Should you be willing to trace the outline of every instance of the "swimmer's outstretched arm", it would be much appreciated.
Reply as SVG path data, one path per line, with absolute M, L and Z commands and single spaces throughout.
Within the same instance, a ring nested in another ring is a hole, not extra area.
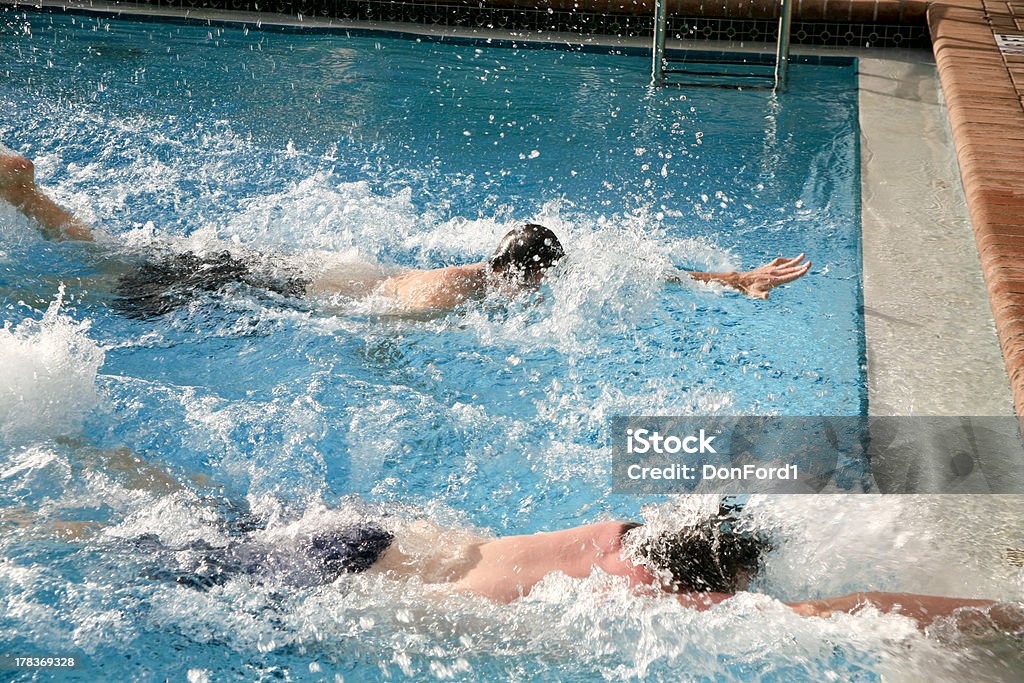
M 1024 629 L 1024 610 L 1009 604 L 981 599 L 970 599 L 903 593 L 859 592 L 844 596 L 786 604 L 803 616 L 815 616 L 827 618 L 836 612 L 855 613 L 870 606 L 884 613 L 898 614 L 912 618 L 923 628 L 940 618 L 955 617 L 959 626 L 989 625 L 1005 631 L 1016 631 Z
M 802 616 L 828 618 L 835 613 L 842 612 L 854 614 L 866 608 L 873 608 L 883 613 L 904 615 L 916 621 L 920 628 L 924 628 L 941 618 L 954 617 L 959 628 L 980 625 L 994 627 L 1003 631 L 1015 632 L 1024 629 L 1024 608 L 984 599 L 971 599 L 903 593 L 869 592 L 858 592 L 843 596 L 805 601 L 783 603 Z M 734 596 L 729 593 L 681 593 L 676 596 L 682 605 L 703 611 Z
M 66 239 L 92 241 L 93 235 L 88 225 L 50 199 L 36 186 L 34 176 L 34 166 L 30 160 L 12 152 L 0 144 L 0 198 L 10 203 L 22 213 L 38 223 L 45 238 L 53 240 Z
M 801 254 L 796 257 L 788 259 L 779 257 L 769 263 L 749 271 L 720 273 L 678 271 L 667 276 L 668 281 L 681 282 L 687 277 L 702 282 L 714 282 L 734 288 L 754 298 L 767 299 L 769 291 L 778 286 L 794 281 L 807 273 L 811 266 L 811 261 L 804 261 L 805 254 Z
M 842 596 L 817 600 L 783 603 L 802 616 L 828 618 L 835 613 L 842 612 L 854 614 L 866 608 L 870 607 L 887 614 L 897 614 L 913 618 L 922 629 L 940 618 L 955 617 L 957 625 L 961 627 L 977 625 L 992 626 L 1000 630 L 1013 632 L 1024 629 L 1024 608 L 984 599 L 970 599 L 903 593 L 860 592 Z M 681 593 L 676 596 L 682 605 L 703 611 L 734 596 L 723 593 Z

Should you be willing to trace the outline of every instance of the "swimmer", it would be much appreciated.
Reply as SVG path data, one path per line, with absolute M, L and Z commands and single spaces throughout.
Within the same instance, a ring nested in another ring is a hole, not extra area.
M 160 315 L 181 304 L 197 290 L 213 291 L 235 281 L 291 297 L 377 294 L 395 302 L 396 308 L 406 313 L 449 310 L 470 299 L 478 298 L 490 291 L 514 292 L 538 286 L 545 274 L 566 255 L 558 237 L 545 226 L 529 224 L 506 233 L 489 260 L 467 265 L 404 272 L 361 279 L 328 272 L 315 275 L 265 273 L 226 252 L 201 257 L 190 253 L 146 264 L 136 271 L 121 278 L 116 293 L 125 301 L 125 308 L 139 316 Z M 91 227 L 49 198 L 35 183 L 33 163 L 28 159 L 0 145 L 0 197 L 37 223 L 46 239 L 93 240 Z M 803 277 L 812 265 L 802 254 L 793 258 L 781 258 L 749 271 L 716 273 L 677 271 L 665 275 L 667 280 L 679 282 L 687 278 L 724 285 L 755 298 L 766 299 L 771 289 Z
M 717 513 L 684 528 L 655 529 L 633 522 L 602 522 L 558 531 L 490 538 L 455 529 L 446 529 L 424 520 L 411 521 L 389 516 L 339 522 L 328 510 L 318 516 L 317 528 L 311 531 L 303 521 L 268 534 L 260 521 L 240 507 L 226 506 L 225 533 L 236 540 L 215 548 L 202 541 L 171 549 L 149 536 L 133 540 L 157 566 L 145 575 L 150 579 L 167 580 L 202 591 L 243 574 L 257 581 L 267 581 L 296 587 L 329 584 L 346 574 L 371 573 L 396 582 L 412 581 L 425 586 L 439 600 L 453 594 L 475 595 L 498 603 L 511 603 L 526 596 L 547 576 L 555 573 L 582 580 L 596 571 L 623 578 L 637 594 L 670 596 L 684 607 L 704 611 L 746 590 L 761 569 L 772 543 L 761 535 L 745 530 L 739 506 L 723 504 Z M 923 629 L 939 619 L 950 618 L 958 627 L 983 626 L 1015 633 L 1024 628 L 1024 604 L 890 592 L 858 592 L 843 596 L 783 603 L 801 616 L 827 618 L 836 613 L 856 613 L 866 608 L 909 617 Z M 0 521 L 15 526 L 31 526 L 24 514 Z M 51 520 L 47 524 L 51 533 L 60 534 L 64 526 Z M 158 559 L 173 552 L 173 561 Z M 97 532 L 95 526 L 78 538 Z
M 557 531 L 488 539 L 465 539 L 465 534 L 432 528 L 433 545 L 411 544 L 428 551 L 408 554 L 397 540 L 386 548 L 368 571 L 379 572 L 394 578 L 417 578 L 425 583 L 442 580 L 447 592 L 475 594 L 505 604 L 526 596 L 549 574 L 557 573 L 581 580 L 596 571 L 626 578 L 632 589 L 642 593 L 671 595 L 683 606 L 703 611 L 747 589 L 749 582 L 755 577 L 770 546 L 765 539 L 737 531 L 736 508 L 723 507 L 717 515 L 689 527 L 653 533 L 642 524 L 628 522 L 605 522 Z M 954 617 L 959 625 L 990 624 L 1006 631 L 1024 629 L 1024 609 L 989 600 L 884 592 L 860 592 L 838 597 L 783 603 L 802 616 L 827 618 L 838 612 L 855 613 L 866 608 L 910 617 L 923 629 L 939 618 Z M 462 549 L 452 557 L 451 544 L 444 541 L 447 533 L 456 533 Z M 438 575 L 438 567 L 447 567 L 448 573 Z

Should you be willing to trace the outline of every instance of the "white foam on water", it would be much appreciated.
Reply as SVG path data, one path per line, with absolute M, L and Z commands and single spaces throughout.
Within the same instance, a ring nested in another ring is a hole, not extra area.
M 785 541 L 771 554 L 764 578 L 780 595 L 796 598 L 811 595 L 827 595 L 866 589 L 911 592 L 972 598 L 1019 599 L 1024 595 L 1024 570 L 1007 562 L 1006 549 L 1024 545 L 1024 530 L 1019 521 L 1024 518 L 1024 500 L 1016 496 L 894 495 L 820 495 L 812 496 L 754 496 L 749 506 L 762 526 L 774 529 Z
M 365 258 L 372 258 L 382 246 L 405 243 L 406 238 L 422 226 L 423 218 L 411 203 L 412 193 L 408 188 L 390 196 L 374 193 L 367 182 L 336 183 L 329 171 L 319 171 L 301 180 L 282 192 L 244 200 L 236 214 L 229 216 L 221 231 L 224 238 L 268 248 L 312 249 L 342 252 L 354 250 Z
M 0 329 L 0 365 L 4 370 L 0 383 L 0 436 L 8 444 L 75 434 L 79 431 L 84 417 L 98 402 L 95 383 L 98 370 L 104 362 L 104 352 L 87 334 L 88 322 L 76 322 L 61 312 L 63 287 L 59 296 L 49 307 L 41 320 L 27 318 L 13 324 L 9 318 Z
M 309 396 L 265 402 L 251 401 L 226 401 L 213 397 L 199 397 L 187 389 L 175 396 L 184 409 L 184 428 L 189 444 L 207 455 L 209 466 L 215 477 L 223 477 L 246 492 L 250 505 L 257 514 L 273 519 L 298 501 L 304 506 L 319 500 L 325 486 L 325 461 L 318 444 L 323 438 L 325 426 L 322 408 Z

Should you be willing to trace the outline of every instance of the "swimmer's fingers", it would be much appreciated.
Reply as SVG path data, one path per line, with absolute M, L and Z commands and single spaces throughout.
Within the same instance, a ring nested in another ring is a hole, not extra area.
M 809 261 L 801 265 L 782 268 L 775 271 L 770 279 L 771 282 L 776 285 L 788 283 L 801 277 L 808 272 L 811 266 L 811 262 Z
M 811 262 L 807 261 L 803 262 L 795 262 L 791 260 L 781 265 L 768 268 L 767 270 L 774 275 L 780 275 L 795 272 L 805 272 Z
M 768 265 L 773 267 L 782 266 L 790 266 L 798 264 L 805 258 L 805 253 L 802 253 L 797 256 L 792 258 L 778 257 L 771 261 Z

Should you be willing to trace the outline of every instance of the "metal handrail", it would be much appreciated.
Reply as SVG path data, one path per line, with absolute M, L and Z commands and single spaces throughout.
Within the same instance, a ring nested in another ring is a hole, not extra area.
M 791 27 L 792 7 L 792 0 L 782 0 L 782 5 L 779 23 L 779 33 L 776 54 L 775 85 L 777 90 L 784 90 L 788 79 L 789 51 Z
M 667 26 L 667 0 L 655 0 L 655 14 L 654 37 L 652 65 L 652 85 L 659 86 L 664 85 L 665 57 L 664 58 Z
M 741 78 L 768 77 L 767 74 L 717 74 L 694 72 L 678 69 L 667 69 L 667 60 L 665 56 L 667 27 L 667 0 L 655 0 L 652 60 L 652 86 L 666 86 L 665 75 L 676 73 L 691 73 L 695 75 L 720 75 Z M 773 77 L 775 91 L 785 90 L 788 79 L 789 53 L 792 18 L 792 0 L 781 0 L 778 37 Z M 694 83 L 690 85 L 706 85 Z

